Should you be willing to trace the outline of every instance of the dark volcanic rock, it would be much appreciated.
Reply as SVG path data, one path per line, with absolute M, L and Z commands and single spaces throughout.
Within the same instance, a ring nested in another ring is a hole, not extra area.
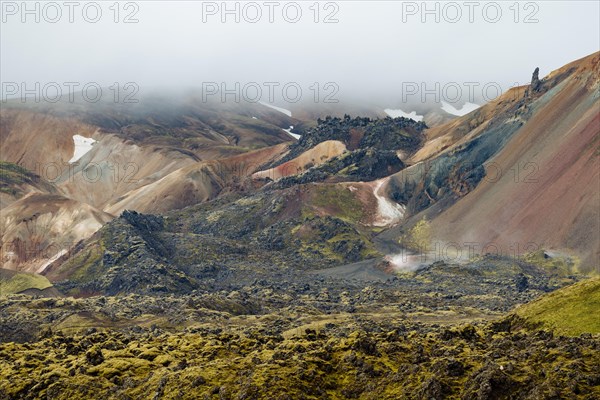
M 539 66 L 538 68 L 537 66 L 532 75 L 531 85 L 531 89 L 534 93 L 540 91 L 542 86 L 542 82 L 539 78 Z

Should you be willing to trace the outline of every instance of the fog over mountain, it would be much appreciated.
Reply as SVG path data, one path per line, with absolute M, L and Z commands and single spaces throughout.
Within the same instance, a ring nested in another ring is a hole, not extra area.
M 280 90 L 287 83 L 298 83 L 302 91 L 301 100 L 313 102 L 316 89 L 310 86 L 318 82 L 320 103 L 328 93 L 332 99 L 365 103 L 369 101 L 386 105 L 421 101 L 426 90 L 434 91 L 454 103 L 469 101 L 480 104 L 498 95 L 498 89 L 527 83 L 529 76 L 522 73 L 540 67 L 542 76 L 568 62 L 596 51 L 600 46 L 598 31 L 599 3 L 594 1 L 551 1 L 510 3 L 478 2 L 470 6 L 465 2 L 434 2 L 348 1 L 312 3 L 308 2 L 176 2 L 144 1 L 132 3 L 119 3 L 119 7 L 101 1 L 98 7 L 85 7 L 85 2 L 71 10 L 61 4 L 55 8 L 30 3 L 4 2 L 2 8 L 1 62 L 2 82 L 27 82 L 30 88 L 35 83 L 96 82 L 103 86 L 133 82 L 140 86 L 139 99 L 150 87 L 177 89 L 201 88 L 208 82 L 225 83 L 227 89 L 234 90 L 236 81 L 242 86 L 255 82 L 261 86 L 263 101 L 268 101 L 269 90 L 264 82 L 277 82 L 280 86 L 274 92 L 274 102 L 285 103 L 287 99 L 297 100 L 293 90 L 286 97 Z M 430 93 L 425 100 L 432 101 L 436 96 Z M 254 98 L 253 87 L 247 96 Z

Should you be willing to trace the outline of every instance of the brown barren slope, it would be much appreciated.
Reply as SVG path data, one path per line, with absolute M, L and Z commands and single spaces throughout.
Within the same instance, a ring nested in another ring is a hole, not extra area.
M 503 249 L 513 249 L 519 253 L 538 248 L 573 250 L 582 260 L 582 268 L 598 270 L 600 238 L 600 162 L 599 153 L 600 117 L 599 76 L 600 52 L 565 66 L 548 76 L 546 82 L 562 74 L 570 75 L 531 104 L 532 116 L 515 134 L 507 144 L 486 166 L 486 178 L 475 189 L 432 221 L 438 239 L 478 243 L 481 247 L 490 242 Z
M 90 138 L 96 132 L 96 128 L 73 118 L 60 118 L 44 113 L 38 113 L 26 110 L 8 109 L 3 109 L 0 116 L 0 159 L 20 165 L 38 174 L 51 164 L 55 163 L 62 166 L 72 158 L 75 148 L 73 136 L 78 135 Z
M 318 144 L 312 148 L 304 152 L 297 157 L 278 166 L 267 170 L 257 172 L 252 175 L 254 179 L 267 178 L 273 180 L 277 180 L 287 176 L 295 175 L 304 171 L 313 166 L 321 165 L 330 159 L 340 155 L 346 150 L 346 146 L 342 142 L 335 140 L 327 140 Z
M 160 213 L 181 208 L 213 199 L 224 190 L 241 190 L 249 183 L 245 181 L 258 167 L 266 162 L 275 160 L 287 151 L 287 144 L 281 144 L 224 159 L 199 162 L 176 170 L 156 181 L 126 193 L 109 204 L 104 210 L 110 214 L 117 215 L 126 209 L 149 213 Z
M 31 193 L 2 209 L 0 223 L 0 252 L 2 256 L 0 268 L 41 273 L 47 263 L 61 252 L 69 249 L 98 230 L 102 225 L 111 220 L 112 216 L 83 203 L 55 194 Z

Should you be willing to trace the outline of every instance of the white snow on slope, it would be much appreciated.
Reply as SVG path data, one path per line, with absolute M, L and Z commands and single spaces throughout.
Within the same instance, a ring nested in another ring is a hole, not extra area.
M 269 104 L 261 101 L 259 101 L 259 103 L 267 107 L 271 108 L 280 112 L 283 113 L 289 117 L 293 116 L 292 115 L 291 111 L 290 111 L 286 109 Z
M 480 106 L 476 104 L 468 102 L 467 102 L 459 109 L 456 108 L 450 104 L 444 101 L 442 101 L 442 110 L 443 110 L 448 113 L 457 116 L 463 116 L 479 108 Z
M 293 137 L 298 140 L 300 139 L 301 135 L 292 133 L 291 130 L 295 127 L 291 126 L 287 129 L 283 129 L 284 131 Z
M 378 220 L 374 222 L 374 226 L 386 226 L 398 222 L 403 218 L 405 210 L 404 206 L 391 201 L 379 192 L 382 187 L 389 179 L 390 177 L 379 180 L 374 187 L 373 193 L 377 200 L 378 206 Z
M 400 109 L 385 109 L 384 112 L 388 114 L 390 117 L 395 118 L 400 117 L 409 118 L 419 122 L 423 120 L 424 116 L 420 115 L 417 115 L 416 111 L 412 111 L 411 113 L 407 113 Z
M 75 146 L 74 155 L 69 161 L 69 163 L 74 163 L 91 150 L 93 145 L 97 141 L 91 138 L 87 138 L 80 135 L 74 135 L 73 138 Z

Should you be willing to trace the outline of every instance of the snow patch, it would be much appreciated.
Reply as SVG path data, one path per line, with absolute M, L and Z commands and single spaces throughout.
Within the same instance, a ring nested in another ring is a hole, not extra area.
M 257 117 L 253 116 L 252 115 L 252 119 L 259 119 Z
M 422 121 L 424 117 L 425 116 L 419 115 L 417 115 L 416 111 L 413 111 L 409 113 L 407 113 L 400 109 L 385 109 L 384 112 L 389 116 L 393 118 L 402 117 L 412 119 L 418 122 Z
M 290 111 L 286 109 L 269 104 L 261 101 L 259 101 L 259 103 L 265 106 L 280 112 L 283 113 L 289 117 L 293 116 L 292 115 L 291 111 Z
M 380 193 L 380 189 L 382 188 L 383 184 L 387 182 L 390 178 L 384 178 L 376 183 L 373 193 L 377 200 L 378 206 L 378 219 L 374 222 L 373 226 L 387 226 L 399 222 L 403 217 L 405 212 L 405 208 L 404 206 L 391 201 Z
M 282 129 L 291 136 L 298 140 L 300 139 L 301 135 L 292 133 L 291 130 L 293 130 L 294 126 L 292 125 L 287 129 Z
M 93 145 L 96 141 L 96 140 L 79 135 L 74 135 L 73 138 L 75 146 L 74 155 L 69 161 L 69 163 L 74 163 L 82 157 L 91 150 Z
M 442 110 L 443 110 L 449 114 L 457 116 L 463 116 L 479 108 L 480 106 L 476 104 L 468 102 L 467 102 L 459 109 L 456 108 L 450 104 L 444 101 L 442 101 Z

